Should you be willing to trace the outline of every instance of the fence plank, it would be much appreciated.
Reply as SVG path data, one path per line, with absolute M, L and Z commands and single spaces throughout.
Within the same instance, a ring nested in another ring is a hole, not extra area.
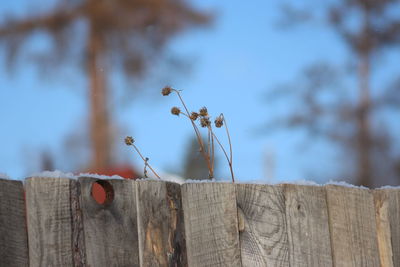
M 71 222 L 72 220 L 70 200 L 70 191 L 71 183 L 76 183 L 76 181 L 60 178 L 49 178 L 35 177 L 27 179 L 25 187 L 26 193 L 27 217 L 30 266 L 72 266 L 73 262 L 73 258 L 71 238 L 72 232 Z
M 81 196 L 80 184 L 76 180 L 70 181 L 70 195 L 71 215 L 72 219 L 71 224 L 72 234 L 71 238 L 73 259 L 73 266 L 76 267 L 86 266 L 86 260 L 85 243 L 83 229 L 83 216 L 81 207 L 80 202 L 80 194 Z
M 86 255 L 86 264 L 89 266 L 139 266 L 138 247 L 137 224 L 135 181 L 114 179 L 106 180 L 106 185 L 111 185 L 114 193 L 113 200 L 102 204 L 97 203 L 91 196 L 92 183 L 99 180 L 97 179 L 85 177 L 80 177 L 79 182 L 81 190 L 81 196 L 80 198 L 82 211 L 84 230 L 84 236 Z
M 379 189 L 374 191 L 374 196 L 376 213 L 376 217 L 378 240 L 379 250 L 380 254 L 381 266 L 400 266 L 400 227 L 399 229 L 400 221 L 400 189 Z
M 326 200 L 326 193 L 324 187 L 314 186 L 306 186 L 289 184 L 285 184 L 284 187 L 286 203 L 286 209 L 287 227 L 289 244 L 290 266 L 313 266 L 317 267 L 321 266 L 332 266 L 332 257 L 330 241 L 328 214 Z
M 139 241 L 139 251 L 141 266 L 187 266 L 186 248 L 184 236 L 183 213 L 181 201 L 181 192 L 180 185 L 174 183 L 158 181 L 137 181 L 137 188 L 138 223 Z
M 285 210 L 285 203 L 284 194 L 281 186 L 260 185 L 252 184 L 236 184 L 237 198 L 237 202 L 239 210 L 240 228 L 240 242 L 242 262 L 242 266 L 289 266 L 289 254 Z
M 331 238 L 331 243 L 333 254 L 334 266 L 380 266 L 376 227 L 375 216 L 373 196 L 370 190 L 365 189 L 344 187 L 335 185 L 327 185 L 326 189 Z
M 28 244 L 26 228 L 25 211 L 25 206 L 23 186 L 22 181 L 17 181 L 2 179 L 0 179 L 0 266 L 17 267 L 24 266 L 28 266 Z
M 238 232 L 237 209 L 236 203 L 235 188 L 233 184 L 223 183 L 190 183 L 182 185 L 182 201 L 184 212 L 185 228 L 188 260 L 189 266 L 241 266 L 240 252 Z

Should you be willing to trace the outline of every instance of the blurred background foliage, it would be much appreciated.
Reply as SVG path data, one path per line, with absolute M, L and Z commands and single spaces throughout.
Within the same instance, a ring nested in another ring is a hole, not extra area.
M 197 1 L 181 0 L 46 0 L 47 5 L 24 12 L 3 11 L 0 23 L 0 46 L 2 59 L 10 73 L 19 72 L 28 64 L 41 71 L 41 75 L 63 77 L 71 69 L 85 76 L 86 92 L 83 96 L 87 107 L 87 120 L 81 125 L 75 124 L 64 137 L 63 157 L 45 149 L 40 155 L 41 169 L 53 169 L 62 167 L 67 171 L 88 171 L 102 173 L 120 173 L 123 168 L 133 169 L 128 175 L 141 176 L 139 164 L 122 167 L 127 150 L 121 147 L 123 134 L 128 132 L 118 122 L 121 115 L 112 108 L 115 98 L 121 93 L 119 88 L 151 89 L 158 92 L 161 88 L 143 85 L 137 82 L 155 80 L 165 75 L 170 78 L 160 80 L 173 82 L 185 77 L 193 64 L 193 60 L 175 55 L 168 47 L 184 33 L 200 28 L 226 36 L 220 29 L 227 29 L 236 40 L 219 40 L 217 35 L 211 38 L 194 36 L 195 49 L 199 51 L 213 50 L 216 57 L 233 47 L 237 47 L 224 65 L 203 67 L 209 70 L 210 80 L 203 84 L 216 85 L 209 88 L 201 84 L 190 100 L 199 107 L 211 100 L 211 105 L 227 116 L 233 133 L 234 163 L 241 181 L 258 178 L 285 182 L 286 177 L 275 177 L 281 173 L 276 168 L 294 169 L 299 177 L 321 181 L 339 179 L 366 186 L 400 185 L 400 151 L 399 147 L 400 83 L 398 66 L 393 67 L 388 59 L 399 57 L 400 28 L 400 1 L 390 0 L 271 1 L 242 4 L 245 8 L 228 1 L 221 1 L 216 12 L 210 3 L 206 6 L 212 8 L 199 8 Z M 181 156 L 172 157 L 182 166 L 165 168 L 186 178 L 205 179 L 207 172 L 192 137 L 185 137 L 181 142 Z M 142 118 L 147 123 L 135 126 L 158 132 L 173 131 L 175 126 L 158 129 L 151 122 L 152 115 L 144 112 L 132 115 Z M 265 56 L 269 66 L 263 70 L 258 67 L 259 77 L 247 70 L 260 63 L 248 61 L 249 50 L 259 57 Z M 290 35 L 296 35 L 301 42 L 282 45 L 279 54 L 269 52 L 274 37 L 279 46 Z M 322 56 L 315 59 L 316 51 L 311 48 L 324 38 L 336 38 L 334 43 L 320 47 Z M 300 140 L 300 150 L 292 149 L 288 154 L 298 154 L 287 158 L 277 155 L 293 144 L 292 140 Z M 313 62 L 305 64 L 298 73 L 289 71 L 291 66 L 301 61 L 301 57 L 313 58 Z M 234 22 L 222 27 L 225 9 L 234 10 Z M 240 76 L 248 89 L 239 84 L 233 85 L 215 83 L 217 79 L 234 81 Z M 339 44 L 345 56 L 332 60 L 331 55 Z M 218 75 L 211 80 L 211 72 L 217 73 L 216 68 L 232 72 L 226 77 Z M 289 50 L 303 52 L 282 63 Z M 256 139 L 270 140 L 263 151 L 257 150 L 260 146 Z M 282 78 L 271 81 L 273 69 L 278 69 Z M 150 155 L 152 159 L 158 157 L 173 158 L 160 150 L 159 155 Z M 320 164 L 321 158 L 329 162 L 330 169 Z M 151 107 L 160 105 L 151 100 L 144 100 Z M 136 90 L 134 97 L 145 94 L 145 90 Z M 122 83 L 115 82 L 115 73 L 122 77 Z M 311 153 L 303 152 L 314 146 L 320 147 Z M 243 38 L 250 32 L 254 33 L 255 39 Z M 262 173 L 267 177 L 244 177 Z M 246 13 L 248 7 L 259 14 Z M 0 171 L 9 172 L 4 164 Z M 267 27 L 276 33 L 268 35 Z M 256 43 L 262 43 L 258 49 L 253 49 Z M 17 10 L 27 9 L 22 4 Z M 66 83 L 61 77 L 58 83 Z M 226 170 L 219 175 L 227 176 Z M 251 172 L 257 168 L 264 171 Z M 261 93 L 266 96 L 261 102 Z M 163 72 L 156 67 L 163 66 Z M 255 83 L 259 88 L 251 88 Z
M 338 175 L 347 176 L 353 183 L 369 186 L 376 186 L 399 181 L 399 167 L 398 132 L 390 126 L 391 118 L 397 117 L 400 106 L 400 81 L 398 76 L 390 77 L 374 87 L 373 80 L 378 69 L 385 67 L 379 60 L 383 54 L 393 49 L 397 51 L 400 43 L 400 18 L 397 14 L 400 9 L 400 2 L 395 0 L 342 0 L 340 1 L 329 1 L 323 4 L 309 3 L 303 6 L 296 6 L 288 2 L 282 6 L 281 26 L 287 29 L 295 27 L 302 23 L 321 23 L 337 35 L 349 51 L 349 57 L 341 64 L 334 65 L 329 62 L 318 62 L 306 67 L 299 78 L 292 84 L 287 84 L 270 93 L 269 99 L 273 101 L 280 99 L 285 101 L 287 97 L 294 97 L 298 104 L 282 117 L 276 118 L 266 127 L 273 128 L 277 126 L 286 128 L 299 127 L 307 130 L 311 138 L 322 137 L 327 139 L 340 149 L 345 161 L 338 170 Z

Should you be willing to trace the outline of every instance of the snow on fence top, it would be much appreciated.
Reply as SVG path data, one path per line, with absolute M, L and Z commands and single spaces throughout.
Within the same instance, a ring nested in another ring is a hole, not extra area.
M 318 185 L 308 183 L 275 185 L 192 182 L 181 184 L 156 180 L 141 180 L 103 179 L 107 177 L 77 177 L 60 173 L 43 173 L 38 177 L 32 177 L 22 181 L 0 179 L 0 266 L 213 266 L 366 266 L 396 266 L 400 261 L 400 188 L 385 188 L 373 190 L 334 184 Z M 104 190 L 105 199 L 100 204 L 93 196 L 95 186 Z

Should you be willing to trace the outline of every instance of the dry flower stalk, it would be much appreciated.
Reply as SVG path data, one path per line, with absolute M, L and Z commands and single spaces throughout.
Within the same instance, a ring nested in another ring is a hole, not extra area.
M 196 121 L 199 116 L 200 115 L 196 112 L 192 112 L 190 116 L 190 118 L 192 121 Z
M 177 107 L 173 107 L 171 110 L 171 114 L 178 116 L 180 116 L 178 115 L 182 113 L 181 112 L 179 108 Z
M 215 128 L 220 128 L 225 126 L 227 136 L 229 144 L 229 155 L 218 138 L 215 134 L 212 127 L 211 118 L 206 107 L 202 107 L 198 112 L 190 112 L 185 103 L 179 91 L 170 86 L 166 86 L 161 90 L 162 96 L 167 96 L 174 92 L 179 98 L 184 108 L 184 112 L 183 113 L 179 107 L 171 107 L 171 114 L 178 116 L 183 115 L 189 119 L 195 132 L 200 149 L 199 149 L 205 161 L 206 161 L 209 172 L 209 179 L 213 179 L 214 175 L 215 147 L 215 140 L 223 152 L 228 162 L 232 178 L 232 182 L 235 182 L 234 174 L 232 164 L 233 155 L 230 135 L 224 115 L 221 113 L 214 121 Z M 160 179 L 160 177 L 148 163 L 149 159 L 142 156 L 139 150 L 135 144 L 135 140 L 129 136 L 125 138 L 126 145 L 131 146 L 134 148 L 144 162 L 144 175 L 147 179 L 147 167 L 151 170 L 156 177 Z M 195 122 L 198 121 L 200 127 L 207 128 L 207 146 L 205 145 L 200 131 Z
M 149 166 L 148 162 L 149 160 L 149 159 L 147 156 L 145 159 L 144 171 L 143 171 L 145 179 L 146 178 L 148 178 L 147 173 L 147 166 Z
M 159 179 L 161 179 L 160 177 L 150 165 L 149 162 L 148 164 L 149 159 L 147 156 L 146 158 L 144 157 L 143 156 L 138 148 L 135 144 L 135 140 L 130 136 L 127 136 L 125 139 L 125 144 L 129 146 L 132 146 L 139 155 L 143 161 L 145 165 L 144 166 L 144 175 L 146 179 L 147 177 L 147 167 L 149 167 L 149 168 L 155 176 Z
M 181 112 L 181 114 L 184 114 L 190 120 L 194 130 L 200 147 L 200 151 L 203 156 L 203 157 L 206 162 L 209 172 L 209 179 L 212 179 L 214 176 L 214 171 L 210 156 L 208 152 L 205 148 L 201 134 L 195 122 L 194 118 L 198 119 L 196 118 L 200 115 L 195 112 L 190 113 L 179 91 L 170 87 L 171 86 L 167 86 L 162 89 L 162 93 L 165 97 L 165 95 L 169 95 L 171 92 L 175 92 L 179 98 L 184 108 L 185 112 L 185 113 Z M 205 109 L 206 113 L 208 109 Z M 164 93 L 168 92 L 168 94 Z M 202 111 L 204 114 L 204 110 Z
M 234 181 L 233 162 L 232 164 L 233 158 L 233 154 L 231 140 L 228 128 L 224 115 L 221 113 L 219 117 L 215 120 L 215 124 L 218 129 L 224 125 L 225 127 L 229 145 L 229 158 L 225 149 L 217 137 L 213 134 L 215 139 L 219 145 L 223 152 L 228 162 L 231 174 L 232 180 L 234 183 L 235 179 Z
M 214 175 L 215 148 L 214 139 L 222 150 L 228 162 L 233 183 L 235 181 L 232 163 L 233 154 L 231 140 L 229 132 L 225 118 L 223 114 L 221 114 L 215 119 L 214 123 L 216 128 L 220 128 L 223 126 L 225 126 L 227 136 L 229 144 L 229 156 L 225 149 L 213 131 L 211 120 L 208 111 L 206 107 L 202 107 L 198 112 L 192 112 L 190 113 L 179 91 L 169 86 L 165 86 L 161 92 L 163 96 L 167 96 L 173 92 L 175 92 L 179 98 L 184 108 L 185 112 L 183 112 L 177 107 L 173 107 L 170 112 L 174 115 L 178 115 L 182 114 L 190 120 L 195 132 L 200 149 L 204 159 L 206 161 L 209 172 L 209 179 L 213 179 Z M 201 133 L 195 122 L 198 120 L 199 118 L 199 125 L 203 128 L 207 128 L 207 146 L 205 146 Z

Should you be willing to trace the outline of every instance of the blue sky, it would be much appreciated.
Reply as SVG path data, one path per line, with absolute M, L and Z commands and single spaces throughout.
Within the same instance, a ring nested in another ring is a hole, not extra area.
M 334 34 L 321 26 L 303 26 L 294 31 L 282 31 L 276 27 L 279 1 L 225 1 L 197 0 L 192 3 L 201 9 L 214 11 L 217 15 L 213 27 L 187 32 L 174 39 L 167 50 L 186 58 L 191 64 L 191 71 L 161 79 L 156 76 L 157 70 L 153 71 L 154 76 L 145 83 L 142 91 L 132 94 L 121 95 L 113 101 L 114 122 L 122 127 L 122 134 L 133 135 L 138 145 L 150 159 L 150 163 L 159 169 L 179 171 L 182 163 L 184 148 L 193 132 L 189 123 L 180 118 L 174 117 L 169 113 L 170 107 L 179 104 L 177 98 L 160 96 L 160 88 L 167 82 L 175 88 L 184 90 L 182 94 L 188 105 L 194 109 L 207 106 L 211 114 L 224 113 L 229 124 L 233 144 L 235 173 L 239 180 L 290 181 L 298 179 L 317 179 L 307 172 L 309 166 L 316 165 L 328 172 L 334 168 L 332 156 L 325 145 L 299 149 L 301 136 L 293 132 L 259 135 L 255 130 L 285 106 L 272 107 L 264 99 L 266 92 L 278 84 L 293 79 L 304 66 L 319 59 L 340 63 L 346 60 L 346 50 Z M 0 122 L 2 126 L 0 133 L 0 173 L 5 173 L 14 178 L 21 178 L 37 171 L 39 152 L 45 149 L 62 159 L 64 138 L 72 132 L 79 132 L 84 128 L 87 114 L 86 99 L 86 81 L 78 71 L 70 70 L 64 75 L 53 76 L 50 69 L 45 75 L 37 74 L 33 66 L 21 64 L 13 75 L 9 75 L 2 65 L 0 75 Z M 25 12 L 28 0 L 2 1 L 0 5 L 1 14 L 8 11 Z M 122 146 L 119 157 L 141 168 L 141 161 L 126 147 Z M 229 180 L 229 169 L 221 154 L 218 177 Z M 64 171 L 71 171 L 62 162 L 57 167 Z M 114 75 L 114 88 L 118 87 L 118 76 Z M 273 164 L 266 164 L 269 158 L 273 158 Z M 316 152 L 323 156 L 315 157 Z M 45 0 L 37 1 L 45 4 Z M 117 89 L 121 91 L 122 85 Z

